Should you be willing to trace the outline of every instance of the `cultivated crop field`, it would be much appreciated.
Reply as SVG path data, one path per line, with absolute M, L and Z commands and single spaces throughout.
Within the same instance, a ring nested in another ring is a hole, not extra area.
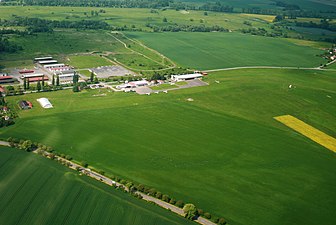
M 245 35 L 238 33 L 144 33 L 134 33 L 127 33 L 131 37 L 142 41 L 148 46 L 157 50 L 181 65 L 187 67 L 199 69 L 213 69 L 246 66 L 279 66 L 302 67 L 316 67 L 325 61 L 317 55 L 323 54 L 323 50 L 310 46 L 303 46 L 304 42 L 299 45 L 285 39 L 270 38 L 257 36 Z
M 26 95 L 24 99 L 32 101 L 35 106 L 32 110 L 20 112 L 17 124 L 1 131 L 1 136 L 31 139 L 52 146 L 58 151 L 73 156 L 77 161 L 86 160 L 91 165 L 112 174 L 151 186 L 177 199 L 195 203 L 197 207 L 224 217 L 233 225 L 250 225 L 319 224 L 322 220 L 324 225 L 333 225 L 336 221 L 334 216 L 335 208 L 336 158 L 334 153 L 276 121 L 272 117 L 290 114 L 331 136 L 336 137 L 336 92 L 335 85 L 336 79 L 333 72 L 305 70 L 247 69 L 214 73 L 205 79 L 209 86 L 173 91 L 164 94 L 140 96 L 135 94 L 111 93 L 101 97 L 95 97 L 96 91 L 85 91 L 75 94 L 70 91 L 64 91 Z M 55 108 L 48 110 L 42 109 L 35 100 L 40 97 L 48 97 Z M 14 105 L 22 96 L 7 98 Z M 194 101 L 186 101 L 191 97 Z
M 0 146 L 0 224 L 12 225 L 39 224 L 53 225 L 66 224 L 72 225 L 75 224 L 140 224 L 158 225 L 165 224 L 190 224 L 192 223 L 167 211 L 160 208 L 138 200 L 122 192 L 93 180 L 87 177 L 81 177 L 77 173 L 72 171 L 57 163 L 31 153 L 22 152 L 18 150 Z

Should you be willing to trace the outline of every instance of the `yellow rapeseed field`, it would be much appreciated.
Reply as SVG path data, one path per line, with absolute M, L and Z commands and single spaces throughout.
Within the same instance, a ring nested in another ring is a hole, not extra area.
M 334 152 L 336 152 L 336 139 L 315 128 L 296 118 L 290 115 L 286 115 L 282 116 L 278 116 L 273 118 L 280 122 L 298 132 L 314 141 L 319 144 Z

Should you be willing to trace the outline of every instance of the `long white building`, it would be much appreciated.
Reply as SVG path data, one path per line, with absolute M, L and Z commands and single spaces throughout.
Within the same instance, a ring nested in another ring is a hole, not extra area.
M 194 73 L 196 74 L 192 74 L 178 75 L 172 75 L 171 78 L 172 80 L 177 82 L 180 81 L 191 80 L 201 78 L 203 77 L 203 75 L 198 73 Z

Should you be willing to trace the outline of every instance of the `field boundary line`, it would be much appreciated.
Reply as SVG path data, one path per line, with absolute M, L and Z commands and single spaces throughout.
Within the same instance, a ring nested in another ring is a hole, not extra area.
M 228 71 L 232 70 L 249 69 L 284 69 L 301 70 L 310 70 L 327 71 L 336 71 L 336 70 L 332 69 L 325 69 L 318 67 L 310 67 L 312 68 L 306 67 L 289 67 L 265 66 L 243 66 L 241 67 L 223 68 L 219 69 L 203 70 L 205 72 L 211 72 Z
M 147 58 L 147 59 L 152 61 L 153 62 L 158 64 L 159 65 L 166 67 L 166 69 L 174 68 L 177 66 L 173 65 L 172 67 L 168 65 L 168 66 L 161 62 L 155 60 L 144 54 L 132 49 L 128 47 L 126 43 L 121 40 L 113 35 L 112 33 L 108 33 L 108 35 L 112 36 L 112 37 L 123 45 L 124 45 L 125 48 L 134 53 L 140 55 L 145 58 Z M 161 58 L 163 57 L 161 55 L 157 55 Z M 123 33 L 122 35 L 125 37 L 125 36 Z M 135 43 L 137 42 L 132 41 Z M 138 42 L 137 44 L 139 44 L 141 46 Z
M 333 137 L 323 132 L 304 122 L 291 115 L 284 115 L 282 116 L 274 117 L 274 119 L 278 121 L 297 132 L 310 139 L 324 147 L 336 153 L 336 139 Z

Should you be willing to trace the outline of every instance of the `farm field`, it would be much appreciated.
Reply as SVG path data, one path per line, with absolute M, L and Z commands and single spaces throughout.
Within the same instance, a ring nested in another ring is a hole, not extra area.
M 101 8 L 89 7 L 53 7 L 31 6 L 22 7 L 12 6 L 0 7 L 0 19 L 10 19 L 13 14 L 18 15 L 24 15 L 28 17 L 37 17 L 42 19 L 55 20 L 65 20 L 76 21 L 85 19 L 88 20 L 100 20 L 112 25 L 119 26 L 125 26 L 130 27 L 133 25 L 144 30 L 152 30 L 145 26 L 149 23 L 160 26 L 171 25 L 175 24 L 198 25 L 203 24 L 207 26 L 219 25 L 232 30 L 236 30 L 242 28 L 248 28 L 249 26 L 243 24 L 244 21 L 249 21 L 255 26 L 267 28 L 267 23 L 270 19 L 271 16 L 222 13 L 210 12 L 205 17 L 203 11 L 188 11 L 186 14 L 185 11 L 167 10 L 157 10 L 152 14 L 150 9 L 124 8 L 104 8 L 105 13 L 100 13 L 99 16 L 90 16 L 91 10 L 97 11 Z M 168 22 L 163 22 L 163 18 L 167 18 Z M 203 22 L 199 23 L 202 18 Z M 83 13 L 89 14 L 88 16 Z
M 192 223 L 165 210 L 153 205 L 138 200 L 131 196 L 99 182 L 93 180 L 85 176 L 81 177 L 78 173 L 66 168 L 59 164 L 32 153 L 28 153 L 18 150 L 5 147 L 0 147 L 0 210 L 0 223 L 8 225 L 41 224 L 51 225 L 56 224 L 126 224 L 151 224 L 156 225 L 167 224 L 192 224 Z
M 313 225 L 321 222 L 325 225 L 333 225 L 336 221 L 334 215 L 335 210 L 336 160 L 334 153 L 276 121 L 272 117 L 289 114 L 304 121 L 331 136 L 336 137 L 336 100 L 335 77 L 333 72 L 306 70 L 248 69 L 213 73 L 205 79 L 209 86 L 173 91 L 168 93 L 148 96 L 120 93 L 108 93 L 103 97 L 94 97 L 95 91 L 76 93 L 64 91 L 26 95 L 25 100 L 30 100 L 35 106 L 32 110 L 19 112 L 20 118 L 14 126 L 1 130 L 1 136 L 31 139 L 52 146 L 58 151 L 73 156 L 77 161 L 86 160 L 91 165 L 112 174 L 151 186 L 175 198 L 194 203 L 200 208 L 227 219 L 231 225 L 281 225 L 300 224 Z M 44 110 L 35 102 L 38 97 L 48 97 L 54 106 L 52 110 Z M 18 96 L 7 98 L 12 105 L 23 97 Z M 290 83 L 295 88 L 289 89 Z M 192 97 L 193 102 L 186 101 Z
M 307 137 L 321 145 L 332 151 L 336 152 L 336 139 L 326 134 L 298 119 L 292 116 L 288 115 L 284 115 L 284 116 L 275 117 L 275 119 L 287 126 Z
M 316 67 L 325 62 L 321 57 L 317 56 L 324 52 L 320 49 L 309 46 L 305 46 L 299 45 L 285 39 L 245 35 L 237 33 L 143 33 L 127 33 L 130 37 L 140 40 L 150 47 L 157 50 L 182 66 L 198 69 L 213 69 L 246 66 L 279 66 L 302 67 Z

